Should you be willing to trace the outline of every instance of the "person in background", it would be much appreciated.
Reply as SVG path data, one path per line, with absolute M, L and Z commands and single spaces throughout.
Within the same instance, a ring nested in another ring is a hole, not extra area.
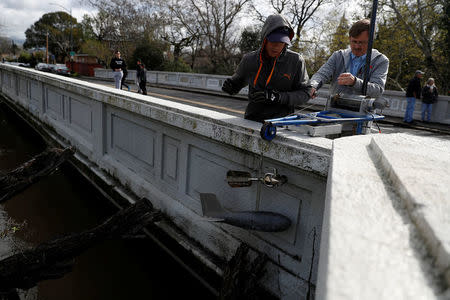
M 122 70 L 123 70 L 123 75 L 121 81 L 121 85 L 120 89 L 122 89 L 123 86 L 127 87 L 128 91 L 130 91 L 131 90 L 129 85 L 126 84 L 125 81 L 128 74 L 128 73 L 127 69 L 126 64 Z
M 232 77 L 225 80 L 222 87 L 223 91 L 231 95 L 238 93 L 244 86 L 248 85 L 249 89 L 248 97 L 249 101 L 243 118 L 260 122 L 268 119 L 286 116 L 294 112 L 294 106 L 305 103 L 309 100 L 309 93 L 310 87 L 305 62 L 300 54 L 287 49 L 295 33 L 288 21 L 282 15 L 271 15 L 266 20 L 262 29 L 262 44 L 259 50 L 248 53 L 243 57 Z
M 110 66 L 111 67 L 113 71 L 113 75 L 115 82 L 115 88 L 117 89 L 121 89 L 121 82 L 123 75 L 123 71 L 124 67 L 126 70 L 126 64 L 124 60 L 121 57 L 120 51 L 116 50 L 118 51 L 115 51 L 115 56 L 111 59 Z
M 412 124 L 413 122 L 413 118 L 414 108 L 416 100 L 421 98 L 421 84 L 420 80 L 423 76 L 424 72 L 417 70 L 414 77 L 410 80 L 408 85 L 407 88 L 406 95 L 407 105 L 404 118 L 404 122 L 407 123 Z
M 136 74 L 137 78 L 139 87 L 139 90 L 141 90 L 143 95 L 147 95 L 146 84 L 146 74 L 145 65 L 141 62 L 138 63 L 137 76 Z
M 349 38 L 350 48 L 339 50 L 333 53 L 326 63 L 311 77 L 311 97 L 316 98 L 316 91 L 320 89 L 323 84 L 330 82 L 329 95 L 333 96 L 340 93 L 348 95 L 357 94 L 361 95 L 364 78 L 366 55 L 368 47 L 370 24 L 370 20 L 364 19 L 356 22 L 352 25 L 349 31 Z M 388 72 L 389 62 L 388 58 L 377 50 L 372 48 L 369 76 L 367 87 L 367 95 L 374 98 L 379 97 L 384 91 L 386 81 Z
M 421 118 L 423 122 L 430 122 L 431 118 L 432 108 L 432 104 L 437 102 L 438 94 L 438 92 L 433 78 L 429 78 L 427 81 L 427 84 L 423 87 L 422 92 L 422 105 Z
M 139 85 L 139 76 L 138 76 L 139 74 L 141 61 L 138 59 L 136 63 L 137 65 L 136 69 L 135 84 L 137 87 L 137 93 L 141 93 L 142 91 Z
M 31 53 L 30 63 L 30 67 L 34 69 L 38 62 L 36 57 L 34 53 Z

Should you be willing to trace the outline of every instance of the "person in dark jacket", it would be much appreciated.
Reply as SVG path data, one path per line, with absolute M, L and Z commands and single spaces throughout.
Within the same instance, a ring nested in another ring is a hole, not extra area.
M 142 62 L 138 61 L 137 68 L 137 72 L 136 77 L 137 75 L 137 80 L 139 88 L 143 95 L 147 95 L 146 86 L 146 73 L 145 66 Z
M 262 29 L 262 45 L 260 49 L 249 53 L 244 56 L 232 77 L 225 80 L 222 87 L 223 91 L 231 95 L 238 93 L 242 88 L 248 85 L 249 89 L 248 97 L 249 101 L 244 116 L 247 119 L 261 122 L 267 119 L 282 117 L 294 112 L 294 106 L 308 102 L 310 88 L 308 75 L 306 69 L 305 62 L 301 55 L 287 49 L 294 35 L 293 29 L 287 20 L 282 15 L 271 15 L 267 19 Z
M 128 91 L 130 91 L 131 90 L 129 85 L 126 84 L 125 81 L 128 74 L 128 71 L 125 65 L 125 68 L 123 70 L 123 75 L 121 81 L 121 85 L 120 89 L 122 89 L 123 86 L 127 87 Z
M 421 118 L 423 122 L 430 122 L 431 118 L 432 108 L 432 104 L 437 102 L 438 94 L 437 88 L 436 87 L 434 83 L 434 79 L 430 77 L 427 81 L 427 84 L 423 87 L 422 92 L 422 105 Z
M 121 55 L 119 51 L 117 51 L 119 50 L 115 51 L 115 55 L 116 56 L 111 59 L 110 66 L 113 70 L 113 76 L 115 80 L 115 85 L 116 89 L 121 89 L 121 81 L 123 76 L 123 72 L 124 68 L 126 71 L 126 65 L 125 61 L 121 58 Z
M 407 107 L 406 109 L 404 118 L 404 122 L 409 123 L 413 123 L 413 118 L 414 108 L 416 100 L 421 98 L 421 85 L 420 80 L 425 72 L 418 70 L 415 73 L 415 75 L 410 81 L 408 85 L 406 93 Z

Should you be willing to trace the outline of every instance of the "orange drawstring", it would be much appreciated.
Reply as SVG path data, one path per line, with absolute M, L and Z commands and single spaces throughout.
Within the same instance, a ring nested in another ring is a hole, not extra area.
M 254 87 L 256 87 L 257 80 L 260 74 L 260 72 L 262 68 L 263 61 L 262 57 L 262 53 L 264 50 L 266 43 L 266 39 L 264 39 L 262 48 L 260 52 L 260 65 L 254 80 Z M 273 74 L 277 60 L 279 56 L 281 53 L 275 58 L 272 69 L 266 82 L 266 88 L 269 83 Z
M 271 72 L 266 82 L 266 88 L 269 83 L 273 74 L 274 70 L 278 57 L 278 55 L 275 59 Z
M 254 80 L 254 87 L 256 87 L 256 83 L 259 76 L 260 72 L 261 71 L 263 62 L 262 57 L 262 53 L 265 47 L 266 41 L 266 39 L 264 39 L 263 44 L 261 50 L 259 54 L 260 61 L 260 65 Z

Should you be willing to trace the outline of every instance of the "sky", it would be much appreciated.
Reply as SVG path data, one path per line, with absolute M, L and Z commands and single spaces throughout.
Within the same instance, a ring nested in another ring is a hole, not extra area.
M 82 7 L 79 0 L 0 0 L 0 36 L 4 36 L 13 39 L 16 43 L 21 44 L 25 41 L 25 31 L 39 19 L 45 13 L 60 11 L 68 11 L 72 10 L 72 16 L 76 18 L 80 23 L 84 14 L 95 14 L 96 11 L 88 7 Z M 348 11 L 357 7 L 355 4 L 358 0 L 346 0 L 346 10 Z M 242 20 L 241 24 L 245 26 L 246 20 Z M 329 9 L 334 9 L 330 7 Z
M 68 11 L 72 10 L 72 16 L 76 18 L 80 23 L 84 14 L 92 14 L 92 9 L 84 7 L 82 8 L 78 1 L 74 0 L 0 0 L 0 31 L 1 35 L 10 38 L 19 43 L 25 42 L 25 31 L 38 20 L 43 14 L 58 11 Z

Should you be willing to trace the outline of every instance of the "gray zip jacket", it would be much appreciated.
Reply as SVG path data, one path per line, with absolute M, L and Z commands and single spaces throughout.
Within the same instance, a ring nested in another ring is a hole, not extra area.
M 324 84 L 330 82 L 329 94 L 334 95 L 338 93 L 351 94 L 362 94 L 362 89 L 364 74 L 364 65 L 359 69 L 356 76 L 356 83 L 352 86 L 347 86 L 339 85 L 337 81 L 338 76 L 343 73 L 350 73 L 350 57 L 351 49 L 350 48 L 343 50 L 339 50 L 333 53 L 326 63 L 312 76 L 311 81 L 312 88 L 319 89 Z M 374 98 L 379 97 L 384 91 L 385 84 L 387 77 L 389 62 L 388 58 L 377 50 L 372 48 L 371 64 L 370 62 L 369 80 L 367 87 L 367 95 Z
M 231 78 L 231 82 L 235 93 L 247 85 L 249 86 L 249 95 L 256 91 L 275 90 L 280 93 L 280 104 L 272 105 L 265 103 L 258 103 L 250 102 L 247 107 L 245 117 L 249 119 L 264 119 L 284 116 L 294 111 L 294 106 L 307 102 L 309 98 L 310 85 L 304 59 L 299 53 L 284 49 L 278 58 L 269 58 L 264 55 L 265 40 L 266 36 L 274 30 L 281 27 L 285 27 L 289 28 L 291 38 L 295 35 L 288 21 L 279 15 L 270 15 L 266 21 L 262 29 L 262 47 L 257 51 L 250 52 L 244 56 L 235 72 Z

